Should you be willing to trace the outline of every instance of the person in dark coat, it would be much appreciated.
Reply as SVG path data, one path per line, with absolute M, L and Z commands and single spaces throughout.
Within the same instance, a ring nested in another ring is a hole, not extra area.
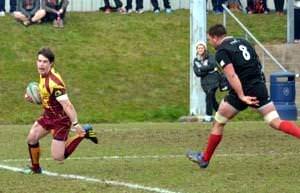
M 216 62 L 214 56 L 208 53 L 207 47 L 205 42 L 199 41 L 196 45 L 197 54 L 196 55 L 193 62 L 193 69 L 196 75 L 196 76 L 201 78 L 201 85 L 206 95 L 206 115 L 203 120 L 205 122 L 209 122 L 213 121 L 213 110 L 217 111 L 219 105 L 216 99 L 215 95 L 218 88 L 219 88 L 220 78 L 219 72 L 217 71 L 217 67 Z
M 53 26 L 57 28 L 63 28 L 64 26 L 64 20 L 68 4 L 69 4 L 69 0 L 43 0 L 42 2 L 42 6 L 46 11 L 46 15 L 43 21 L 48 22 L 53 22 Z

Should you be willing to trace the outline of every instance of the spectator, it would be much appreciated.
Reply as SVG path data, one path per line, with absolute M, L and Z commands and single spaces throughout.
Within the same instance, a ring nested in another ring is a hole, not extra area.
M 0 16 L 5 16 L 5 0 L 0 0 Z M 16 11 L 16 7 L 17 3 L 16 0 L 10 0 L 10 13 L 14 13 L 12 12 Z
M 196 75 L 197 76 L 201 78 L 201 85 L 206 95 L 205 102 L 206 100 L 206 115 L 203 120 L 205 122 L 209 122 L 213 121 L 213 110 L 217 111 L 219 105 L 216 99 L 215 95 L 220 83 L 220 78 L 219 74 L 217 70 L 216 62 L 214 56 L 209 54 L 207 48 L 206 43 L 201 41 L 199 41 L 196 45 L 196 47 L 197 53 L 193 63 L 193 68 Z
M 144 12 L 143 7 L 143 0 L 136 0 L 136 12 L 140 14 L 142 14 Z M 127 4 L 125 8 L 126 8 L 126 13 L 128 13 L 128 14 L 133 12 L 132 5 L 132 0 L 127 0 Z
M 18 0 L 17 3 L 17 9 L 14 13 L 14 16 L 16 20 L 22 22 L 24 26 L 28 26 L 31 24 L 36 23 L 40 23 L 42 18 L 44 17 L 46 13 L 45 10 L 41 9 L 40 6 L 40 0 Z
M 16 11 L 17 4 L 17 0 L 10 0 L 10 13 L 12 13 Z
M 158 0 L 151 0 L 151 2 L 153 6 L 153 11 L 154 13 L 158 13 L 160 12 L 159 3 L 158 5 Z M 169 0 L 163 0 L 165 11 L 167 13 L 171 13 L 172 11 Z
M 0 16 L 5 16 L 5 0 L 0 0 Z M 17 4 L 16 0 L 10 0 L 10 13 L 14 13 L 12 12 L 16 11 L 16 4 Z
M 226 1 L 224 0 L 212 0 L 212 2 L 213 10 L 215 14 L 219 14 L 223 13 L 223 9 L 222 4 Z
M 107 14 L 112 13 L 110 12 L 114 12 L 116 11 L 120 13 L 125 13 L 125 9 L 122 8 L 123 5 L 121 1 L 119 0 L 114 0 L 115 4 L 115 7 L 112 7 L 110 4 L 109 0 L 104 0 L 104 4 L 105 4 L 103 8 L 99 8 L 102 10 Z
M 227 0 L 227 7 L 232 11 L 236 11 L 240 12 L 242 10 L 242 6 L 240 1 L 238 0 Z
M 284 7 L 284 0 L 274 0 L 275 10 L 277 15 L 281 16 L 284 15 L 283 9 Z
M 259 13 L 263 13 L 268 14 L 270 10 L 269 9 L 267 6 L 267 4 L 266 0 L 247 0 L 247 6 L 246 10 L 248 14 Z
M 0 0 L 0 16 L 5 16 L 5 0 Z
M 43 0 L 43 7 L 45 8 L 46 12 L 46 16 L 44 19 L 44 21 L 49 22 L 53 22 L 53 26 L 56 27 L 63 28 L 64 26 L 64 22 L 63 22 L 68 4 L 69 4 L 69 1 L 67 0 Z

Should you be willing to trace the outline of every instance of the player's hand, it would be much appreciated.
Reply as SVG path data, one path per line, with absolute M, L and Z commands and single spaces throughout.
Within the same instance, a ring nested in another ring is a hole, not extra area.
M 33 102 L 32 98 L 25 93 L 24 97 L 26 101 L 31 102 L 29 103 L 33 103 Z
M 256 97 L 248 96 L 244 96 L 240 98 L 242 101 L 249 105 L 251 105 L 258 106 L 259 104 L 259 99 L 258 101 Z
M 81 137 L 85 136 L 85 132 L 81 125 L 80 124 L 76 124 L 76 125 L 72 127 L 74 128 L 76 133 L 81 136 L 83 136 Z

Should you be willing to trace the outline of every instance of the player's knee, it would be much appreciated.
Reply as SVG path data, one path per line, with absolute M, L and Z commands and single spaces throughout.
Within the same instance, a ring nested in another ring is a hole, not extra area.
M 272 111 L 266 114 L 264 117 L 265 122 L 266 122 L 270 125 L 271 125 L 273 121 L 279 118 L 279 113 L 278 115 L 277 111 L 273 110 L 275 111 Z
M 215 117 L 215 121 L 221 124 L 226 124 L 228 122 L 228 118 L 227 118 L 219 113 L 220 112 L 216 112 Z
M 52 157 L 55 161 L 62 162 L 64 159 L 64 155 L 58 154 L 53 154 Z
M 30 144 L 36 144 L 39 140 L 37 136 L 38 135 L 36 135 L 32 132 L 30 132 L 27 137 L 27 143 Z

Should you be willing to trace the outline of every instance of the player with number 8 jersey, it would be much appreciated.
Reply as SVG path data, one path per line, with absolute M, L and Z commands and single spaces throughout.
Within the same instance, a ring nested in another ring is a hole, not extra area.
M 217 48 L 216 55 L 216 59 L 223 69 L 227 64 L 232 63 L 238 77 L 240 78 L 242 85 L 246 84 L 250 84 L 259 81 L 263 81 L 264 79 L 262 70 L 262 66 L 256 53 L 254 49 L 250 43 L 243 39 L 239 38 L 235 38 L 231 36 L 226 36 L 221 44 Z
M 230 89 L 228 94 L 224 98 L 219 106 L 218 110 L 215 115 L 215 121 L 212 127 L 208 140 L 207 146 L 203 152 L 199 152 L 189 151 L 186 156 L 192 161 L 197 163 L 200 168 L 206 168 L 208 165 L 215 150 L 221 141 L 223 136 L 224 128 L 228 121 L 235 117 L 239 112 L 244 110 L 249 107 L 254 108 L 262 116 L 269 126 L 298 138 L 300 138 L 300 128 L 293 122 L 285 120 L 281 120 L 277 111 L 273 103 L 270 99 L 262 70 L 262 66 L 254 49 L 248 41 L 240 38 L 235 38 L 227 35 L 226 28 L 221 24 L 217 24 L 209 28 L 208 33 L 209 42 L 216 50 L 216 60 L 222 68 L 230 85 Z

